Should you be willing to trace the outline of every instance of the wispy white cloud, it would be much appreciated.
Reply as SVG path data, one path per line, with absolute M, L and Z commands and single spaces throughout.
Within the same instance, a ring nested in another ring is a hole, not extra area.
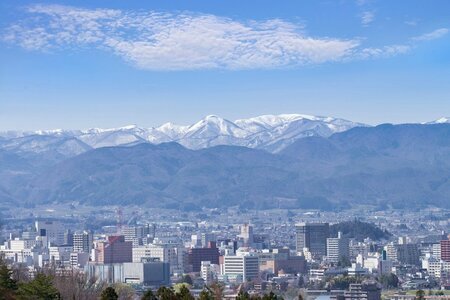
M 153 12 L 137 12 L 103 9 L 90 10 L 58 5 L 36 5 L 28 8 L 28 13 L 34 15 L 9 27 L 3 39 L 19 45 L 27 49 L 49 51 L 56 48 L 71 48 L 95 47 L 111 51 L 142 69 L 167 70 L 220 68 L 233 69 L 271 68 L 338 61 L 349 54 L 360 42 L 334 38 L 318 38 L 307 36 L 301 27 L 278 19 L 242 22 L 212 15 L 187 13 L 174 14 Z
M 412 49 L 412 45 L 400 44 L 398 45 L 391 45 L 379 47 L 371 47 L 362 49 L 361 51 L 357 53 L 357 57 L 361 59 L 365 59 L 386 58 L 396 56 L 402 54 L 404 54 L 408 52 Z
M 363 26 L 367 26 L 375 20 L 375 15 L 373 11 L 363 11 L 361 15 L 361 23 Z
M 409 26 L 417 26 L 418 22 L 417 20 L 408 20 L 403 23 Z
M 371 1 L 367 0 L 356 0 L 356 4 L 359 6 L 363 6 L 369 3 Z
M 111 52 L 139 68 L 151 70 L 239 69 L 254 69 L 296 67 L 304 65 L 393 56 L 407 52 L 411 46 L 405 45 L 382 46 L 378 48 L 363 48 L 360 39 L 345 39 L 326 37 L 313 37 L 308 35 L 302 26 L 278 19 L 262 21 L 240 21 L 208 14 L 199 14 L 187 12 L 174 14 L 151 11 L 129 11 L 106 9 L 87 9 L 57 5 L 34 5 L 27 8 L 26 16 L 16 23 L 9 26 L 1 37 L 3 41 L 18 45 L 28 50 L 49 51 L 87 49 L 94 48 Z
M 423 34 L 419 36 L 413 37 L 412 40 L 417 41 L 427 41 L 441 38 L 449 33 L 449 29 L 445 28 L 440 28 L 431 32 Z

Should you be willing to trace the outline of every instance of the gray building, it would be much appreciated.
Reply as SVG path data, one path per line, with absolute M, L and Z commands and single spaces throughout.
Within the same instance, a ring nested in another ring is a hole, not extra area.
M 297 252 L 301 252 L 304 248 L 308 248 L 311 253 L 313 257 L 321 257 L 327 255 L 327 239 L 329 236 L 329 223 L 297 223 L 296 226 L 296 237 L 297 235 L 296 246 Z
M 90 253 L 90 252 L 93 248 L 93 237 L 92 233 L 85 231 L 81 232 L 77 232 L 73 234 L 73 251 L 75 252 L 79 252 Z
M 168 263 L 153 259 L 148 259 L 141 262 L 132 262 L 112 264 L 89 263 L 84 267 L 89 279 L 95 279 L 109 284 L 118 283 L 140 284 L 148 286 L 157 286 L 168 285 L 170 282 L 170 267 Z
M 123 283 L 130 283 L 143 284 L 147 286 L 154 286 L 169 285 L 170 281 L 170 268 L 168 263 L 157 261 L 145 260 L 139 263 L 134 262 L 130 263 L 123 263 Z
M 336 263 L 341 259 L 345 257 L 345 258 L 349 258 L 349 239 L 343 237 L 341 232 L 339 232 L 337 238 L 328 238 L 327 241 L 327 257 L 328 261 Z

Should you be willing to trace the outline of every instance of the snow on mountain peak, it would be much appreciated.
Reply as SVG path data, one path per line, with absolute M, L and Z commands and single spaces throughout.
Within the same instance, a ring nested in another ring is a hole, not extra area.
M 131 125 L 115 128 L 93 128 L 85 130 L 75 130 L 71 131 L 61 130 L 51 130 L 20 133 L 15 134 L 10 132 L 4 134 L 5 137 L 24 136 L 35 134 L 76 138 L 94 148 L 109 146 L 128 145 L 147 142 L 158 144 L 164 142 L 177 142 L 191 149 L 198 149 L 218 145 L 235 145 L 268 150 L 275 153 L 299 139 L 308 136 L 314 135 L 326 137 L 336 132 L 341 132 L 356 126 L 364 126 L 364 125 L 341 119 L 300 114 L 280 114 L 278 115 L 263 115 L 246 119 L 240 119 L 233 122 L 216 115 L 209 115 L 191 125 L 179 125 L 169 122 L 158 127 L 146 128 Z
M 426 122 L 420 123 L 422 124 L 426 124 L 430 125 L 435 124 L 443 124 L 450 123 L 450 117 L 442 117 L 433 121 Z
M 186 136 L 195 137 L 209 137 L 217 135 L 226 135 L 238 137 L 244 137 L 249 133 L 244 130 L 234 123 L 228 120 L 222 118 L 215 115 L 209 115 L 205 117 L 205 118 L 190 126 L 189 127 L 186 133 Z
M 450 118 L 448 117 L 443 117 L 439 119 L 438 119 L 435 121 L 433 122 L 439 124 L 446 123 L 450 123 Z

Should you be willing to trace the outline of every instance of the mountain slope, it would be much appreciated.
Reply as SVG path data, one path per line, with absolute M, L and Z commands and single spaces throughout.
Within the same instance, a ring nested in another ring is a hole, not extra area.
M 110 147 L 95 149 L 52 165 L 47 170 L 37 172 L 32 165 L 25 164 L 20 168 L 32 170 L 24 182 L 20 176 L 0 187 L 6 196 L 28 202 L 55 202 L 78 201 L 95 205 L 143 203 L 151 207 L 194 208 L 198 206 L 223 207 L 233 205 L 264 208 L 271 207 L 296 207 L 329 209 L 357 204 L 367 204 L 383 207 L 389 206 L 413 209 L 429 205 L 450 208 L 450 124 L 420 125 L 391 125 L 387 124 L 374 127 L 358 127 L 326 138 L 314 136 L 300 139 L 277 154 L 245 147 L 229 146 L 218 146 L 197 150 L 190 150 L 176 143 L 165 143 L 158 145 L 145 143 L 132 146 Z

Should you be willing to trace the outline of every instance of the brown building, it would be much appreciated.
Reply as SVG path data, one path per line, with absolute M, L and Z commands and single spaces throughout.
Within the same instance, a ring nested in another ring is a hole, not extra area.
M 291 274 L 304 273 L 306 272 L 306 262 L 304 256 L 290 256 L 290 249 L 273 249 L 267 253 L 260 253 L 259 258 L 260 271 L 266 271 L 272 273 L 277 274 L 281 271 L 286 274 L 287 273 Z
M 97 249 L 98 253 L 96 262 L 106 264 L 132 262 L 132 241 L 125 241 L 125 236 L 109 236 L 107 241 L 99 243 Z
M 440 242 L 441 254 L 441 259 L 446 262 L 450 262 L 450 240 L 443 240 Z
M 201 268 L 201 262 L 204 261 L 208 261 L 212 264 L 219 264 L 219 251 L 217 247 L 215 242 L 209 242 L 207 248 L 193 248 L 189 249 L 188 254 L 188 264 L 192 265 L 192 271 L 195 272 L 200 272 Z

